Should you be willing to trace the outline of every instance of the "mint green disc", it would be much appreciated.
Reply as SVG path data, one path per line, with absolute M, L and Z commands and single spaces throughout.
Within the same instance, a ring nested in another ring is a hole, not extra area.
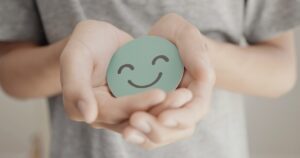
M 145 37 L 138 38 L 129 42 L 117 50 L 113 56 L 110 62 L 107 72 L 107 80 L 109 88 L 113 94 L 116 97 L 134 94 L 141 92 L 146 91 L 150 89 L 157 88 L 161 89 L 167 92 L 176 89 L 181 80 L 184 71 L 184 67 L 181 60 L 178 50 L 174 44 L 167 40 L 159 37 L 153 36 L 143 36 Z

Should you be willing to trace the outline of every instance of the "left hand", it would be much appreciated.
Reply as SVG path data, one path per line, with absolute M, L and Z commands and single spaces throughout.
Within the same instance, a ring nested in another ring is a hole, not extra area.
M 175 91 L 170 92 L 164 102 L 150 110 L 149 112 L 136 112 L 131 115 L 128 125 L 123 132 L 123 137 L 130 142 L 137 144 L 146 149 L 153 149 L 182 139 L 191 136 L 194 132 L 197 122 L 200 121 L 209 110 L 210 100 L 215 81 L 215 73 L 208 56 L 210 49 L 210 44 L 204 35 L 202 35 L 196 27 L 181 17 L 175 14 L 168 14 L 156 22 L 150 31 L 150 35 L 160 36 L 169 40 L 175 44 L 179 50 L 183 63 L 186 69 L 180 85 Z

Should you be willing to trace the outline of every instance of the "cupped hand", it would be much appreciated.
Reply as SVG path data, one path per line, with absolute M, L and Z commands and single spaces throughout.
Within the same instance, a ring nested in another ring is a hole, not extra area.
M 159 106 L 152 108 L 150 112 L 134 112 L 130 118 L 129 124 L 123 132 L 123 137 L 129 141 L 137 144 L 147 149 L 153 149 L 188 137 L 193 134 L 197 124 L 205 115 L 209 111 L 210 100 L 215 81 L 215 75 L 214 70 L 210 62 L 208 55 L 211 45 L 206 38 L 197 28 L 180 16 L 173 14 L 168 14 L 157 21 L 153 26 L 150 32 L 150 35 L 160 36 L 169 40 L 175 44 L 179 50 L 185 68 L 185 72 L 181 83 L 177 90 L 168 93 L 167 97 Z
M 119 29 L 108 23 L 98 21 L 88 20 L 79 23 L 76 27 L 71 35 L 67 44 L 62 53 L 60 58 L 61 70 L 61 80 L 64 104 L 65 110 L 72 120 L 83 121 L 89 123 L 98 128 L 103 127 L 112 128 L 112 130 L 116 129 L 115 124 L 119 124 L 128 119 L 133 112 L 146 110 L 151 107 L 163 101 L 165 97 L 165 93 L 160 90 L 153 90 L 138 94 L 116 98 L 109 92 L 106 81 L 106 70 L 113 54 L 118 48 L 132 39 L 131 36 Z

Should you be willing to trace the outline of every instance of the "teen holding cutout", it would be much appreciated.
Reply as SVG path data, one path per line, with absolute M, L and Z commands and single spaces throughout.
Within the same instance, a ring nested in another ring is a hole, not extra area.
M 210 1 L 202 0 L 172 1 L 120 0 L 110 1 L 60 1 L 56 0 L 50 1 L 39 0 L 27 1 L 1 1 L 1 12 L 0 37 L 2 42 L 0 46 L 0 79 L 2 87 L 8 94 L 20 98 L 50 97 L 49 101 L 52 123 L 52 143 L 51 156 L 56 158 L 61 157 L 84 158 L 91 157 L 129 158 L 138 157 L 186 157 L 190 158 L 199 157 L 217 158 L 222 157 L 238 158 L 247 157 L 242 97 L 234 92 L 266 97 L 278 97 L 289 91 L 294 85 L 296 76 L 295 55 L 292 28 L 300 23 L 300 17 L 296 11 L 300 9 L 300 2 L 296 0 L 287 1 L 260 1 L 256 0 L 242 1 Z M 154 90 L 130 96 L 115 98 L 109 93 L 105 79 L 106 70 L 112 54 L 121 46 L 136 36 L 147 34 L 149 28 L 149 35 L 160 36 L 169 40 L 177 46 L 186 69 L 183 80 L 177 90 L 166 94 L 160 90 Z M 95 129 L 90 126 L 112 130 L 121 134 L 127 140 L 144 148 L 151 149 L 169 145 L 155 150 L 147 151 L 125 142 L 121 136 L 106 130 Z M 69 120 L 67 116 L 76 121 L 84 121 L 89 124 L 79 123 Z M 40 45 L 45 40 L 48 45 Z

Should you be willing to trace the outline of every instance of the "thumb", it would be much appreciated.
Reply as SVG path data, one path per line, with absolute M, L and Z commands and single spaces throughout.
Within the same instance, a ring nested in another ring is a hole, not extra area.
M 76 120 L 80 120 L 84 119 L 85 122 L 90 123 L 96 119 L 97 115 L 97 104 L 92 88 L 92 84 L 91 79 L 93 68 L 93 61 L 88 51 L 85 46 L 81 43 L 75 40 L 70 40 L 63 52 L 60 59 L 61 69 L 61 81 L 63 94 L 64 106 L 66 111 L 71 119 Z

